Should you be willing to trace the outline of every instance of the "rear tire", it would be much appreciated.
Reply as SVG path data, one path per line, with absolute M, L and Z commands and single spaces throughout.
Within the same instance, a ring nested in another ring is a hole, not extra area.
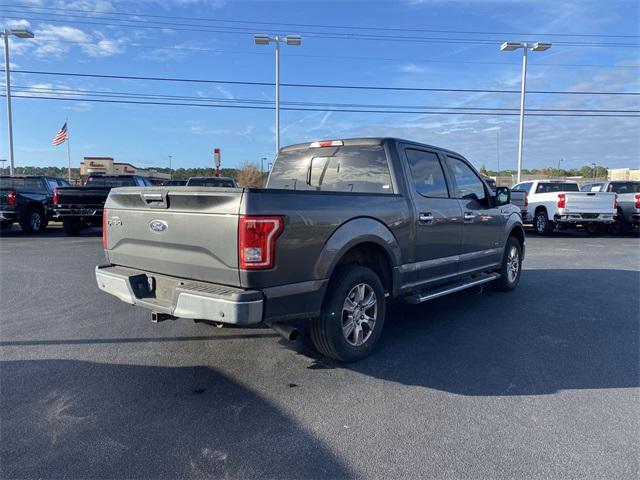
M 65 232 L 68 236 L 77 236 L 80 232 L 82 226 L 80 220 L 76 219 L 67 219 L 63 221 L 63 228 Z
M 540 235 L 547 236 L 552 234 L 555 227 L 554 222 L 550 221 L 547 214 L 546 210 L 541 210 L 536 213 L 533 224 L 536 232 Z
M 24 220 L 21 220 L 20 225 L 22 229 L 25 233 L 30 234 L 41 233 L 46 226 L 44 214 L 39 208 L 35 207 L 31 207 L 27 212 Z
M 596 237 L 600 236 L 604 233 L 605 229 L 604 225 L 599 224 L 591 223 L 584 226 L 585 231 L 588 236 L 592 237 Z
M 325 356 L 344 362 L 351 362 L 359 360 L 369 355 L 380 337 L 383 328 L 386 310 L 384 289 L 378 276 L 371 269 L 356 265 L 347 265 L 336 270 L 329 285 L 320 316 L 312 321 L 311 330 L 312 341 L 317 350 Z
M 510 236 L 507 241 L 500 270 L 501 277 L 493 282 L 493 286 L 499 291 L 510 291 L 516 288 L 520 280 L 522 268 L 522 246 L 516 237 Z
M 632 229 L 632 225 L 625 219 L 623 212 L 619 210 L 617 214 L 615 222 L 609 225 L 609 231 L 614 235 L 625 235 L 629 233 Z

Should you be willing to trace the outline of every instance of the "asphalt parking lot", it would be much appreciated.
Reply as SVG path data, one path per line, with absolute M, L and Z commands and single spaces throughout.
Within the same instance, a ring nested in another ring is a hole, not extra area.
M 221 329 L 184 320 L 153 325 L 146 310 L 130 307 L 96 289 L 92 268 L 103 261 L 99 232 L 93 231 L 71 239 L 54 227 L 41 236 L 27 237 L 15 227 L 0 239 L 1 302 L 0 343 L 0 477 L 5 478 L 182 478 L 195 477 L 268 478 L 637 478 L 639 473 L 640 403 L 640 240 L 639 236 L 590 238 L 578 231 L 547 237 L 528 236 L 525 269 L 519 288 L 511 293 L 468 291 L 418 306 L 392 304 L 380 346 L 371 357 L 350 366 L 322 360 L 304 338 L 298 345 L 287 344 L 270 329 Z

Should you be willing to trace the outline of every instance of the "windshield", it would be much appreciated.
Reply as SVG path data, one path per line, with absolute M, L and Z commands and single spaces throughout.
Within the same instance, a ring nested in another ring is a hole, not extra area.
M 640 193 L 640 182 L 619 182 L 614 183 L 610 183 L 606 191 L 610 192 L 614 192 L 619 194 L 636 193 Z
M 268 188 L 344 192 L 377 193 L 393 193 L 390 174 L 385 151 L 381 145 L 360 145 L 356 146 L 310 148 L 283 152 L 277 157 L 268 181 Z
M 579 192 L 579 188 L 577 183 L 551 182 L 548 183 L 539 183 L 536 190 L 536 193 L 563 192 Z
M 223 187 L 232 188 L 236 186 L 233 179 L 212 177 L 213 178 L 192 178 L 187 181 L 187 186 L 196 186 L 219 187 Z
M 135 186 L 136 184 L 135 179 L 132 177 L 91 177 L 87 180 L 86 185 L 88 187 L 112 187 Z
M 23 188 L 36 189 L 43 190 L 44 189 L 41 178 L 31 178 L 27 177 L 23 178 L 17 178 L 5 177 L 0 179 L 0 188 Z

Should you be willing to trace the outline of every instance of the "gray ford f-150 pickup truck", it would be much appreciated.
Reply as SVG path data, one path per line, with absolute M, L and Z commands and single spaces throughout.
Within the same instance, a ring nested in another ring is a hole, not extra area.
M 500 186 L 494 194 L 467 160 L 455 152 L 394 138 L 370 138 L 313 142 L 281 148 L 264 189 L 180 187 L 125 188 L 112 190 L 105 205 L 103 241 L 108 264 L 95 267 L 98 287 L 128 303 L 152 309 L 154 320 L 183 318 L 241 325 L 267 324 L 290 339 L 297 333 L 286 321 L 310 318 L 313 344 L 323 354 L 342 361 L 353 361 L 368 355 L 383 331 L 386 297 L 402 297 L 415 304 L 490 281 L 500 290 L 512 290 L 519 282 L 525 247 L 525 237 L 519 209 L 510 203 L 510 190 Z

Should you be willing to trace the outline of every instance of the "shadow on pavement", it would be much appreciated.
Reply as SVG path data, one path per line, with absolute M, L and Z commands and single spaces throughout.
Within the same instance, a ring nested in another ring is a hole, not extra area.
M 385 327 L 380 343 L 372 356 L 359 362 L 341 366 L 370 376 L 407 385 L 417 385 L 463 395 L 495 396 L 508 395 L 543 395 L 569 389 L 631 388 L 640 386 L 640 372 L 639 309 L 640 273 L 635 270 L 525 270 L 519 288 L 510 293 L 469 291 L 416 306 L 398 302 L 389 305 Z M 306 344 L 299 351 L 318 360 L 312 368 L 339 368 L 338 364 L 324 361 Z
M 292 418 L 264 399 L 213 369 L 204 367 L 172 368 L 106 364 L 64 360 L 31 360 L 0 362 L 2 383 L 0 473 L 1 478 L 176 478 L 197 477 L 220 478 L 342 478 L 352 476 L 346 466 L 321 444 L 298 426 Z
M 98 237 L 102 237 L 102 231 L 100 227 L 93 227 L 83 228 L 77 236 L 68 236 L 62 227 L 62 224 L 51 224 L 40 233 L 36 234 L 28 234 L 23 231 L 17 223 L 10 228 L 3 227 L 0 231 L 0 237 L 9 238 L 31 238 L 35 239 L 50 238 L 67 238 Z

